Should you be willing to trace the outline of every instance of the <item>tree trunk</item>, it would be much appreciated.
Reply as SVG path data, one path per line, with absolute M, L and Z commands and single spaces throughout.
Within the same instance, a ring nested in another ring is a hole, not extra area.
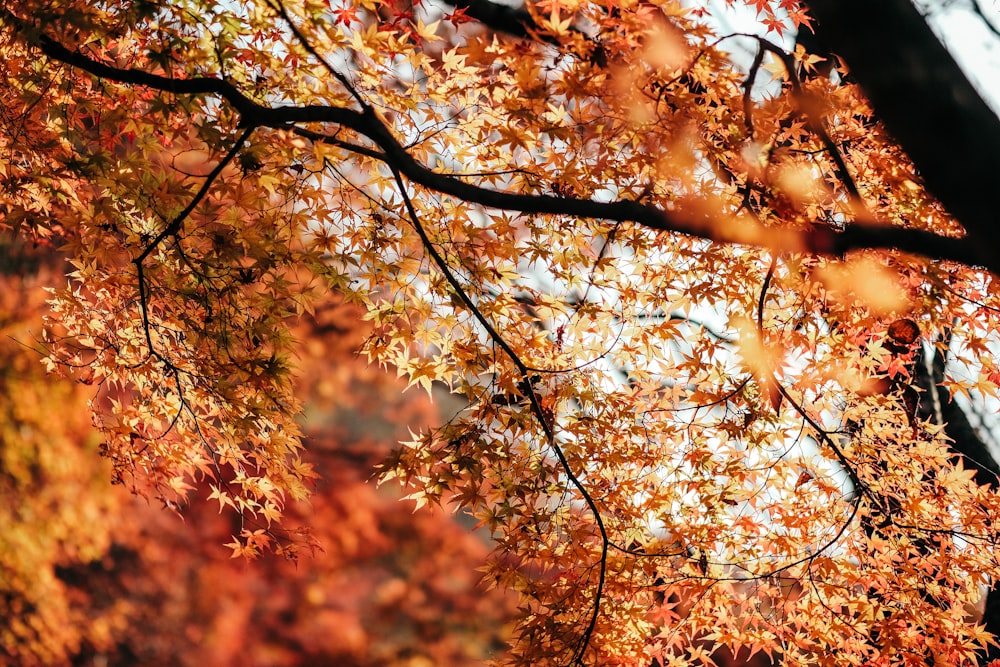
M 921 358 L 916 365 L 915 380 L 921 389 L 919 411 L 921 417 L 945 425 L 945 433 L 951 440 L 950 446 L 956 457 L 961 457 L 966 468 L 975 471 L 977 483 L 988 487 L 994 491 L 1000 490 L 1000 467 L 984 441 L 978 435 L 966 415 L 960 407 L 940 385 L 944 377 L 945 361 L 940 352 L 936 350 L 930 364 L 925 364 Z M 982 621 L 989 632 L 1000 638 L 1000 582 L 987 593 Z M 1000 648 L 991 647 L 980 653 L 979 664 L 985 665 L 992 660 L 1000 658 Z
M 983 264 L 1000 246 L 1000 226 L 997 221 L 995 194 L 1000 178 L 1000 119 L 986 104 L 910 0 L 809 0 L 809 8 L 817 21 L 815 29 L 819 39 L 846 62 L 854 79 L 863 87 L 880 120 L 913 161 L 930 192 L 956 217 L 982 248 Z

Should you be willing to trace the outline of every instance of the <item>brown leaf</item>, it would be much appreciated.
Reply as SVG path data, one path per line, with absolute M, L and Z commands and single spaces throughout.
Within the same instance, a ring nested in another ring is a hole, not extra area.
M 888 332 L 888 336 L 896 343 L 907 346 L 911 345 L 920 337 L 920 331 L 918 325 L 912 320 L 907 318 L 903 318 L 895 321 L 889 325 Z

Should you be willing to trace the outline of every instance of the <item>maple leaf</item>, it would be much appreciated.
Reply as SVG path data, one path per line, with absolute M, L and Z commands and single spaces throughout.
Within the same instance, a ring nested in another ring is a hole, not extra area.
M 357 12 L 357 7 L 339 7 L 333 10 L 332 10 L 335 17 L 334 23 L 340 25 L 349 26 L 355 22 L 360 22 Z
M 445 14 L 443 19 L 457 26 L 473 22 L 477 20 L 467 14 L 468 8 L 462 7 L 456 7 L 450 12 Z

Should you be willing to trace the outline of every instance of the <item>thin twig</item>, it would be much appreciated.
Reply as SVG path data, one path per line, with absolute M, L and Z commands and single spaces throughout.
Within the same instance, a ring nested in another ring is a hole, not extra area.
M 447 263 L 427 235 L 409 195 L 399 170 L 390 166 L 402 197 L 411 222 L 425 249 L 444 276 L 455 294 L 486 331 L 489 336 L 517 368 L 524 384 L 531 409 L 542 429 L 548 445 L 552 449 L 569 481 L 580 494 L 594 517 L 601 539 L 601 555 L 599 563 L 599 573 L 591 617 L 588 625 L 580 639 L 580 644 L 570 664 L 582 664 L 583 655 L 588 647 L 597 622 L 605 583 L 610 540 L 600 511 L 595 501 L 582 482 L 573 471 L 562 449 L 556 441 L 553 429 L 545 415 L 538 396 L 530 380 L 530 370 L 473 302 L 455 276 Z

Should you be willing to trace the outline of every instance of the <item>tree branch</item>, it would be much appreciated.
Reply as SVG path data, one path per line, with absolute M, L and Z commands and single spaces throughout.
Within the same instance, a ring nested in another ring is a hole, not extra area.
M 995 37 L 1000 38 L 1000 31 L 990 18 L 985 12 L 980 4 L 980 0 L 970 0 L 971 10 L 982 22 L 984 25 Z M 996 11 L 996 5 L 994 2 L 993 6 L 993 10 Z
M 211 95 L 221 97 L 241 114 L 241 125 L 285 129 L 299 123 L 330 123 L 351 129 L 366 137 L 382 150 L 386 164 L 398 170 L 411 181 L 435 191 L 486 207 L 529 214 L 547 214 L 635 223 L 657 231 L 665 231 L 717 242 L 750 245 L 781 253 L 796 252 L 841 256 L 851 251 L 866 249 L 894 249 L 931 258 L 984 267 L 1000 276 L 1000 255 L 984 251 L 983 246 L 969 238 L 944 237 L 930 232 L 870 223 L 853 223 L 841 231 L 820 225 L 806 230 L 766 228 L 748 217 L 733 221 L 719 222 L 717 207 L 693 204 L 670 211 L 632 200 L 607 202 L 542 194 L 528 194 L 491 190 L 430 169 L 415 160 L 370 107 L 360 111 L 325 105 L 286 106 L 269 107 L 254 101 L 226 80 L 210 77 L 175 79 L 132 68 L 117 68 L 66 48 L 51 38 L 43 35 L 36 40 L 40 50 L 49 58 L 114 82 L 146 87 L 177 95 Z M 0 13 L 7 21 L 17 21 L 8 14 Z
M 441 0 L 446 4 L 460 10 L 467 16 L 474 19 L 491 29 L 524 39 L 533 39 L 538 27 L 530 14 L 524 9 L 499 4 L 485 0 Z M 546 42 L 554 43 L 552 37 L 544 38 Z
M 543 431 L 546 442 L 555 454 L 569 482 L 581 496 L 594 518 L 601 544 L 601 553 L 598 564 L 599 572 L 589 621 L 580 639 L 570 665 L 583 665 L 583 658 L 590 643 L 600 611 L 606 581 L 608 554 L 611 542 L 599 507 L 582 481 L 573 470 L 562 448 L 555 438 L 554 417 L 550 424 L 530 377 L 530 369 L 473 302 L 446 261 L 429 238 L 411 201 L 399 170 L 392 166 L 392 172 L 400 192 L 412 226 L 418 235 L 424 248 L 444 276 L 455 294 L 486 331 L 491 340 L 500 347 L 517 369 L 524 385 L 531 410 Z

